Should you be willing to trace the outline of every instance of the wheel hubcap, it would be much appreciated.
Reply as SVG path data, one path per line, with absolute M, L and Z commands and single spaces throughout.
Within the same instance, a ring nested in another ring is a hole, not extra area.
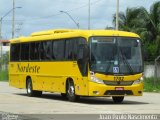
M 31 83 L 29 81 L 27 89 L 28 93 L 31 93 Z
M 70 96 L 74 96 L 74 89 L 73 85 L 70 85 L 72 83 L 69 83 L 69 86 L 68 92 Z

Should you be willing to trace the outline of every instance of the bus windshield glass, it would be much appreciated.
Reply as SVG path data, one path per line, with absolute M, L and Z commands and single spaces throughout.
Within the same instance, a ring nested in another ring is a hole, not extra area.
M 98 73 L 109 74 L 114 75 L 112 74 L 126 75 L 142 73 L 143 71 L 143 65 L 141 47 L 141 42 L 138 38 L 120 37 L 91 37 L 90 40 L 90 68 L 92 72 Z

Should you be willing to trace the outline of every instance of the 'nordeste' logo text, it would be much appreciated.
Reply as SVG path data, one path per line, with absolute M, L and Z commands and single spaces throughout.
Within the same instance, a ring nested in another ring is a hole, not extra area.
M 22 64 L 17 64 L 18 71 L 21 72 L 35 73 L 39 73 L 40 68 L 41 67 L 36 65 L 34 66 L 30 66 L 29 62 L 26 66 L 20 65 Z

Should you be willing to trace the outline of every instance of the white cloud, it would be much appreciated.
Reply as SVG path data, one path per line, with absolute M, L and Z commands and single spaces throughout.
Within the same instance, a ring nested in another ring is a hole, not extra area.
M 15 34 L 20 35 L 28 35 L 33 32 L 36 31 L 47 29 L 66 28 L 76 28 L 76 26 L 72 20 L 65 14 L 60 13 L 59 11 L 61 10 L 65 11 L 69 11 L 68 13 L 80 24 L 80 28 L 85 29 L 87 29 L 88 23 L 88 0 L 36 0 L 15 0 L 16 2 L 16 6 L 20 6 L 23 8 L 19 9 L 16 9 L 16 20 L 24 20 L 22 21 L 16 21 L 16 26 L 20 28 L 21 30 L 17 33 Z M 107 26 L 112 26 L 112 17 L 116 10 L 116 0 L 90 0 L 92 4 L 91 7 L 91 28 L 94 29 L 103 29 Z M 157 0 L 120 0 L 120 11 L 125 11 L 127 7 L 136 7 L 143 6 L 148 9 L 149 9 L 152 4 L 156 1 L 159 1 Z M 1 0 L 0 3 L 1 6 L 0 11 L 0 16 L 2 16 L 11 9 L 12 9 L 12 0 Z M 11 21 L 4 21 L 2 31 L 3 37 L 7 36 L 7 38 L 11 38 Z M 12 20 L 12 14 L 10 14 L 4 19 L 7 20 Z M 23 21 L 23 25 L 17 25 L 17 24 L 21 24 Z

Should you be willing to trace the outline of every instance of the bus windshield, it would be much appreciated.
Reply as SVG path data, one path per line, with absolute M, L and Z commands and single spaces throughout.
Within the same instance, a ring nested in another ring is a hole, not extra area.
M 141 73 L 143 72 L 143 65 L 141 47 L 141 43 L 139 39 L 138 38 L 120 37 L 91 37 L 90 40 L 90 68 L 92 72 L 98 73 L 109 74 L 114 75 L 112 74 L 123 75 L 127 75 Z

